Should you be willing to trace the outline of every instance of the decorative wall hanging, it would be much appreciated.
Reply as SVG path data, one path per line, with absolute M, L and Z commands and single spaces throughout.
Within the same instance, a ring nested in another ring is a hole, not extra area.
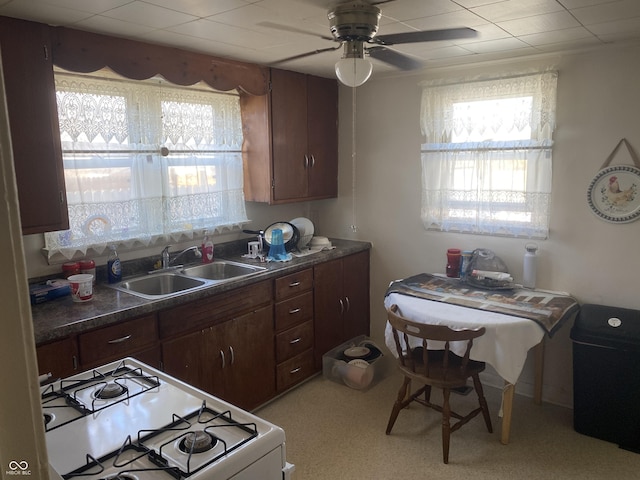
M 637 191 L 640 184 L 640 161 L 637 155 L 627 140 L 623 138 L 616 146 L 589 185 L 587 196 L 589 207 L 600 218 L 611 223 L 629 223 L 640 217 L 640 196 Z M 627 148 L 635 166 L 630 165 L 608 166 L 623 143 Z

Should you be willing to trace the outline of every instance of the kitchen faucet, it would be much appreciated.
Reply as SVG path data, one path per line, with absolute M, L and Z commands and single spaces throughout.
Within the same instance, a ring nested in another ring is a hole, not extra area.
M 193 251 L 196 258 L 201 258 L 202 254 L 198 246 L 191 246 L 186 248 L 179 253 L 171 260 L 170 259 L 169 249 L 172 245 L 167 245 L 161 252 L 162 265 L 161 269 L 167 269 L 171 266 L 169 265 L 174 262 L 183 255 L 190 251 Z

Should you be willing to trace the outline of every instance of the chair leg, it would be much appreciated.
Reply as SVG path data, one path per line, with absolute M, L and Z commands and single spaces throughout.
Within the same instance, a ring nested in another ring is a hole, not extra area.
M 386 434 L 389 435 L 400 411 L 403 407 L 404 401 L 407 396 L 407 392 L 411 382 L 410 378 L 404 377 L 403 383 L 398 392 L 397 398 L 394 404 L 388 423 L 386 430 Z
M 442 436 L 443 458 L 443 463 L 448 464 L 449 451 L 451 430 L 450 421 L 451 412 L 449 400 L 450 392 L 450 388 L 444 388 L 443 391 L 442 418 Z
M 479 403 L 482 410 L 483 416 L 489 433 L 493 432 L 492 424 L 488 407 L 484 394 L 481 382 L 478 375 L 473 375 L 472 377 L 475 389 L 478 396 Z
M 430 403 L 431 393 L 431 385 L 426 385 L 424 394 L 425 402 Z

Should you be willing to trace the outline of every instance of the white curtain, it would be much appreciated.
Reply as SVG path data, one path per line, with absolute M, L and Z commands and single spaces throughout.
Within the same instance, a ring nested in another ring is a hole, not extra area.
M 425 228 L 434 230 L 534 238 L 546 238 L 548 234 L 551 195 L 552 153 L 552 136 L 555 126 L 555 109 L 557 73 L 548 72 L 489 79 L 463 80 L 449 84 L 426 82 L 422 84 L 421 128 L 426 141 L 422 146 L 422 218 Z
M 99 254 L 110 244 L 128 247 L 150 244 L 159 239 L 177 241 L 190 238 L 206 229 L 213 231 L 238 227 L 247 221 L 244 201 L 242 167 L 242 129 L 238 96 L 199 88 L 174 87 L 163 81 L 139 82 L 58 73 L 55 78 L 70 223 L 70 230 L 45 234 L 46 249 L 50 258 L 58 252 L 70 259 L 79 252 L 84 255 L 90 249 Z

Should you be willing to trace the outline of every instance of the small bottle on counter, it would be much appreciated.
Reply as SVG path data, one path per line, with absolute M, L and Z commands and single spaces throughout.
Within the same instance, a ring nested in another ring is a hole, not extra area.
M 205 234 L 202 245 L 202 263 L 209 263 L 213 262 L 214 258 L 214 245 L 209 231 L 205 231 Z
M 472 257 L 473 253 L 472 251 L 462 251 L 461 254 L 460 277 L 461 280 L 466 281 L 467 277 L 467 273 L 468 267 Z
M 108 283 L 116 283 L 120 282 L 122 278 L 122 274 L 121 263 L 118 255 L 116 249 L 115 245 L 109 246 L 110 252 L 107 263 L 107 267 Z
M 456 248 L 451 248 L 447 250 L 447 258 L 446 273 L 447 277 L 456 278 L 460 276 L 461 250 Z
M 93 283 L 95 286 L 96 280 L 96 270 L 95 261 L 91 259 L 86 259 L 79 262 L 80 272 L 80 273 L 85 274 L 89 274 L 93 275 Z

